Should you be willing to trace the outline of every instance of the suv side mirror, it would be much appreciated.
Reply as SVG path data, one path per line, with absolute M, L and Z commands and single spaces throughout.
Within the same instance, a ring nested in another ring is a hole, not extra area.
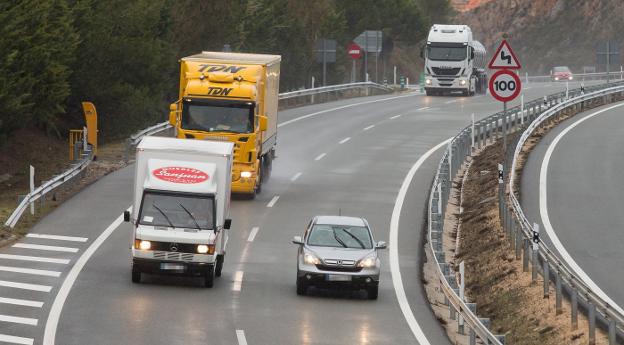
M 125 222 L 129 222 L 130 220 L 130 212 L 127 210 L 125 210 L 123 215 L 124 219 Z
M 293 240 L 292 241 L 293 244 L 303 245 L 303 241 L 301 237 L 302 236 L 294 236 Z
M 375 248 L 378 249 L 386 249 L 387 247 L 387 246 L 386 242 L 382 241 L 380 241 L 376 243 Z
M 230 229 L 232 220 L 230 219 L 225 219 L 223 227 L 225 228 L 223 229 Z
M 175 103 L 171 103 L 173 104 L 170 104 L 169 121 L 170 125 L 174 127 L 177 125 L 177 106 Z
M 260 131 L 266 131 L 268 128 L 268 119 L 266 116 L 260 115 L 258 116 L 259 120 L 259 125 Z

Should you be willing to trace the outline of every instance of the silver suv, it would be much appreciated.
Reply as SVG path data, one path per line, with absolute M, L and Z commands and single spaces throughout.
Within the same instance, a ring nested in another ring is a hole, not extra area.
M 377 299 L 380 270 L 380 261 L 377 254 L 377 249 L 386 249 L 386 243 L 382 241 L 375 243 L 368 222 L 362 218 L 339 216 L 317 216 L 312 219 L 305 232 L 302 240 L 301 236 L 295 236 L 292 242 L 299 245 L 297 271 L 297 294 L 302 295 L 306 293 L 309 286 L 326 287 L 345 287 L 353 289 L 367 289 L 369 299 Z

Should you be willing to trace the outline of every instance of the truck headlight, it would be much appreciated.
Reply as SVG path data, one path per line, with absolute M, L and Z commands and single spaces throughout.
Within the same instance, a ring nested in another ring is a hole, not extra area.
M 460 80 L 459 84 L 463 86 L 464 85 L 466 85 L 466 80 Z
M 363 259 L 358 262 L 358 267 L 366 268 L 370 268 L 378 266 L 377 265 L 377 257 L 375 256 L 370 256 Z
M 136 249 L 145 250 L 149 250 L 151 247 L 151 242 L 146 240 L 135 239 L 134 248 Z
M 253 175 L 252 174 L 250 171 L 242 171 L 240 174 L 241 177 L 244 178 L 249 178 Z
M 313 255 L 309 253 L 305 253 L 304 258 L 304 262 L 307 264 L 317 265 L 320 264 L 320 259 Z
M 568 80 L 569 78 L 569 80 L 573 80 L 573 76 L 569 76 Z
M 214 245 L 209 245 L 199 244 L 201 245 L 197 245 L 196 251 L 200 254 L 210 254 L 210 255 L 214 254 L 215 249 Z
M 428 78 L 426 79 L 425 80 L 425 84 L 430 85 L 432 84 L 432 80 Z

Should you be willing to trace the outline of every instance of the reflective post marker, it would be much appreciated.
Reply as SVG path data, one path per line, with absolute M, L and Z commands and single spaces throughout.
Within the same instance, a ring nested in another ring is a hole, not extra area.
M 461 261 L 459 265 L 460 280 L 459 295 L 461 301 L 464 302 L 465 288 L 465 262 Z M 458 322 L 459 328 L 459 332 L 460 334 L 464 334 L 464 320 L 460 313 Z
M 475 144 L 475 116 L 473 112 L 471 115 L 472 125 L 471 130 L 472 144 L 471 148 L 475 149 L 474 148 Z
M 524 122 L 524 94 L 522 94 L 521 97 L 521 123 L 523 126 Z
M 31 164 L 29 167 L 29 178 L 30 188 L 30 192 L 31 194 L 34 190 L 34 179 L 35 169 Z M 30 209 L 31 215 L 34 215 L 34 203 L 31 203 L 30 205 Z

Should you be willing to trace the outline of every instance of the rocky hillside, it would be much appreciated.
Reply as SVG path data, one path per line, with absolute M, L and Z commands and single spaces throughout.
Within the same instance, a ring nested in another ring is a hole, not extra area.
M 511 44 L 523 65 L 523 70 L 530 74 L 541 73 L 548 73 L 553 65 L 568 65 L 575 72 L 581 72 L 584 66 L 595 66 L 599 70 L 604 70 L 604 66 L 598 66 L 595 52 L 599 42 L 610 39 L 618 43 L 620 48 L 624 48 L 624 35 L 618 34 L 624 30 L 624 1 L 620 0 L 495 0 L 487 1 L 471 0 L 466 2 L 477 6 L 467 11 L 459 12 L 453 22 L 469 24 L 475 35 L 492 53 L 502 38 L 503 33 L 507 33 Z M 619 71 L 620 60 L 615 63 Z

